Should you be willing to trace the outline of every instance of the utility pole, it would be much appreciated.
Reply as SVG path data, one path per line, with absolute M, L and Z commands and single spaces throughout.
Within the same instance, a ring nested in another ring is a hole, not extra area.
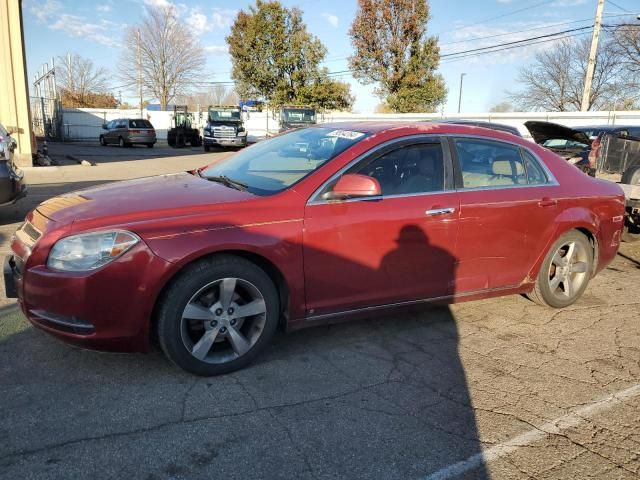
M 466 74 L 467 73 L 461 73 L 460 78 L 460 87 L 459 96 L 458 113 L 461 113 L 461 103 L 462 99 L 463 83 L 463 79 Z
M 586 74 L 581 105 L 581 111 L 587 111 L 589 108 L 592 84 L 598 47 L 602 20 L 602 16 L 604 8 L 604 0 L 598 0 L 592 38 L 591 45 Z
M 141 55 L 140 34 L 140 30 L 138 29 L 136 30 L 137 48 L 137 58 L 138 80 L 140 102 L 139 106 L 140 110 L 140 118 L 143 118 L 143 99 L 142 76 Z

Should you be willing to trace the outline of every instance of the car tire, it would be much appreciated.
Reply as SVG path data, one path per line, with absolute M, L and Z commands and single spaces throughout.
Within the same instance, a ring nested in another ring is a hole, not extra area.
M 153 148 L 154 146 L 154 144 L 152 143 L 148 143 L 145 145 L 149 148 Z
M 128 145 L 125 141 L 123 137 L 119 137 L 118 143 L 121 148 L 124 148 L 128 146 Z
M 279 297 L 273 282 L 263 270 L 248 260 L 232 255 L 221 255 L 201 260 L 189 266 L 173 280 L 161 299 L 157 312 L 157 332 L 160 345 L 166 356 L 178 366 L 187 371 L 200 376 L 212 376 L 235 371 L 249 364 L 268 344 L 277 329 L 280 314 Z M 243 308 L 252 315 L 239 316 L 238 312 Z
M 640 185 L 640 166 L 634 166 L 627 168 L 623 174 L 620 183 L 630 185 Z
M 100 145 L 102 146 L 106 146 L 106 142 L 104 136 L 101 135 L 99 138 Z
M 527 294 L 528 298 L 538 304 L 555 308 L 564 308 L 574 303 L 584 292 L 592 275 L 593 269 L 593 248 L 588 238 L 582 233 L 574 230 L 563 235 L 551 246 L 541 266 L 532 292 Z
M 204 151 L 206 152 L 210 152 L 211 148 L 210 146 L 205 144 L 204 147 Z

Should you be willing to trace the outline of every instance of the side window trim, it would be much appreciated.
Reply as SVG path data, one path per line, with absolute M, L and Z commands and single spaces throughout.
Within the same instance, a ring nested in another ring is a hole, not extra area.
M 329 201 L 322 199 L 321 195 L 329 185 L 336 181 L 339 177 L 359 164 L 370 163 L 394 150 L 412 145 L 423 144 L 435 144 L 439 143 L 443 152 L 445 184 L 444 190 L 433 192 L 391 195 L 349 199 L 342 202 L 371 201 L 401 197 L 439 194 L 455 192 L 451 172 L 453 164 L 451 153 L 445 144 L 447 143 L 446 136 L 429 134 L 419 134 L 393 139 L 375 147 L 371 150 L 365 152 L 354 159 L 324 182 L 321 186 L 316 189 L 307 202 L 307 205 L 324 204 L 329 203 Z

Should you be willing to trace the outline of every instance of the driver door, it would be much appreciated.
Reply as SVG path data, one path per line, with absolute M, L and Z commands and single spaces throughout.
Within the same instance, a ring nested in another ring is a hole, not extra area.
M 333 177 L 307 204 L 304 222 L 304 259 L 307 314 L 312 317 L 358 309 L 449 296 L 455 292 L 455 249 L 458 226 L 459 200 L 454 188 L 450 157 L 447 148 L 437 138 L 426 137 L 421 140 L 402 141 L 358 161 L 341 174 L 354 173 L 375 177 L 381 185 L 382 195 L 370 198 L 358 198 L 339 201 L 322 200 L 323 195 L 330 190 L 340 176 Z M 430 162 L 429 174 L 419 179 L 420 166 L 418 162 L 426 159 Z

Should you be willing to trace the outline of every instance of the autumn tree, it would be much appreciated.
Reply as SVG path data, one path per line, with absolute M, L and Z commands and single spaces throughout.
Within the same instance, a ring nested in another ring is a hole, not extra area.
M 145 94 L 158 100 L 163 110 L 176 95 L 187 93 L 197 80 L 205 63 L 205 53 L 197 38 L 187 26 L 177 18 L 175 8 L 171 6 L 163 6 L 155 7 L 147 6 L 140 24 L 131 26 L 126 30 L 123 42 L 124 46 L 119 65 L 120 76 L 137 95 L 140 82 Z
M 63 106 L 73 108 L 82 107 L 113 108 L 116 102 L 114 96 L 107 93 L 109 73 L 105 68 L 95 66 L 92 61 L 77 54 L 70 53 L 63 57 L 58 57 L 58 63 L 56 67 L 56 80 Z
M 429 8 L 427 0 L 358 0 L 358 10 L 349 32 L 355 52 L 349 59 L 349 64 L 355 78 L 365 84 L 377 83 L 376 93 L 391 110 L 399 112 L 434 112 L 446 99 L 447 91 L 442 76 L 436 72 L 439 64 L 440 56 L 437 38 L 427 36 L 427 26 L 429 19 Z
M 288 9 L 278 1 L 257 0 L 255 6 L 250 6 L 248 11 L 240 10 L 232 26 L 230 35 L 226 38 L 232 61 L 232 77 L 237 83 L 236 89 L 241 98 L 263 98 L 273 105 L 277 106 L 289 103 L 321 102 L 328 105 L 334 104 L 344 105 L 353 101 L 349 91 L 349 87 L 331 80 L 320 66 L 326 55 L 326 49 L 317 37 L 309 33 L 302 19 L 302 11 L 296 7 Z
M 554 111 L 580 111 L 590 47 L 590 39 L 575 40 L 571 39 L 562 39 L 553 48 L 537 53 L 533 62 L 520 70 L 517 81 L 522 87 L 518 90 L 509 94 L 510 98 L 520 109 L 527 110 Z M 625 68 L 619 54 L 613 47 L 612 40 L 605 38 L 601 44 L 597 54 L 591 93 L 589 100 L 589 110 L 605 110 L 621 108 L 628 104 L 633 93 L 625 73 Z

